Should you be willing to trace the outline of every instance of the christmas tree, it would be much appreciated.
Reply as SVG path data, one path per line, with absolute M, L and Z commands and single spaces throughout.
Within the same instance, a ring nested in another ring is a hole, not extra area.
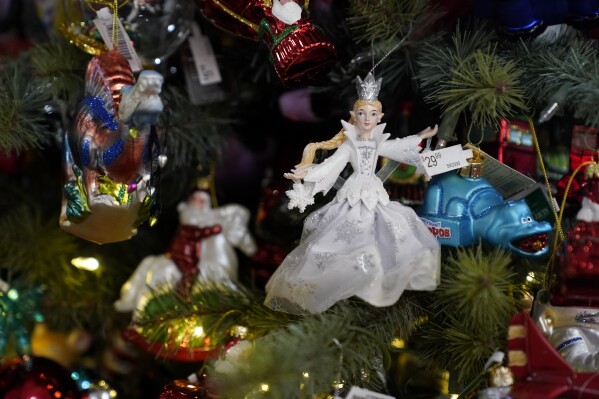
M 509 352 L 508 328 L 511 317 L 530 311 L 551 341 L 576 370 L 595 371 L 591 341 L 556 330 L 589 321 L 595 304 L 593 263 L 595 186 L 599 91 L 596 37 L 598 6 L 591 2 L 556 1 L 544 7 L 529 1 L 408 1 L 59 0 L 0 1 L 2 68 L 0 85 L 0 347 L 4 363 L 0 371 L 0 391 L 5 397 L 140 398 L 306 398 L 345 397 L 353 386 L 398 398 L 507 397 L 510 387 L 493 387 L 488 378 L 509 366 L 496 352 Z M 523 378 L 515 361 L 515 398 Z M 572 357 L 572 342 L 587 344 Z M 506 376 L 498 385 L 512 385 Z

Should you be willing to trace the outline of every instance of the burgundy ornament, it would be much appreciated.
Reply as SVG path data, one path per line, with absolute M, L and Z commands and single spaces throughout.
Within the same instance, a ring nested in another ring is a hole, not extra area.
M 148 340 L 133 327 L 129 327 L 122 333 L 126 340 L 145 352 L 158 357 L 185 363 L 192 363 L 201 362 L 216 357 L 219 352 L 219 348 L 214 346 L 208 337 L 204 341 L 204 345 L 195 347 L 186 347 L 172 341 L 162 342 Z
M 185 380 L 176 380 L 163 387 L 160 394 L 159 399 L 205 399 L 210 397 L 207 395 L 205 385 Z
M 40 357 L 28 356 L 31 362 L 27 362 L 24 357 L 11 360 L 0 367 L 0 398 L 6 399 L 80 399 L 81 396 L 74 381 L 71 379 L 70 374 L 63 366 L 49 359 Z
M 306 10 L 302 11 L 302 17 L 294 23 L 287 24 L 273 15 L 272 8 L 273 0 L 252 0 L 248 1 L 234 0 L 197 0 L 200 12 L 215 25 L 239 36 L 262 41 L 270 50 L 270 57 L 276 73 L 286 86 L 295 86 L 304 85 L 316 79 L 327 72 L 335 61 L 335 48 L 320 29 L 316 26 L 305 16 Z M 307 9 L 307 0 L 304 5 Z

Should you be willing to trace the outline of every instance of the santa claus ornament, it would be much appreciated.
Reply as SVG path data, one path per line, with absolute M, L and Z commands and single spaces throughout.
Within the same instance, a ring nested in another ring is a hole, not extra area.
M 306 85 L 328 71 L 335 61 L 335 48 L 317 26 L 313 25 L 306 15 L 309 1 L 304 1 L 302 5 L 290 0 L 254 0 L 250 1 L 230 0 L 196 0 L 201 13 L 215 25 L 237 35 L 255 40 L 261 41 L 270 49 L 270 58 L 273 64 L 275 71 L 283 83 L 288 86 Z

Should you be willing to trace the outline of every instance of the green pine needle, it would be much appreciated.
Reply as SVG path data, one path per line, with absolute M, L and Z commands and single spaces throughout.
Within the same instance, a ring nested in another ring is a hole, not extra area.
M 161 116 L 158 126 L 165 135 L 164 144 L 167 148 L 168 159 L 167 168 L 171 170 L 182 167 L 194 167 L 201 166 L 206 167 L 213 162 L 234 120 L 229 115 L 234 105 L 221 103 L 208 106 L 193 106 L 185 94 L 176 88 L 167 88 L 161 95 L 165 104 L 165 109 Z
M 502 60 L 491 48 L 485 52 L 478 50 L 460 64 L 453 69 L 450 80 L 439 84 L 442 88 L 429 99 L 437 103 L 443 108 L 445 114 L 459 114 L 468 110 L 473 126 L 497 126 L 500 118 L 507 118 L 519 113 L 526 112 L 527 108 L 524 102 L 524 92 L 520 82 L 521 71 L 515 62 Z
M 355 384 L 382 391 L 384 387 L 376 372 L 381 370 L 379 344 L 373 340 L 368 331 L 354 326 L 351 319 L 332 313 L 326 313 L 321 315 L 309 316 L 297 322 L 288 325 L 252 342 L 252 350 L 242 363 L 228 359 L 235 372 L 231 373 L 219 373 L 219 363 L 212 365 L 210 374 L 225 388 L 219 393 L 223 398 L 252 397 L 279 398 L 296 398 L 331 391 L 334 381 L 341 381 L 347 386 Z M 265 383 L 268 387 L 268 391 L 264 392 L 263 387 Z
M 355 32 L 357 43 L 374 43 L 384 41 L 389 42 L 404 35 L 409 29 L 419 21 L 430 21 L 435 19 L 432 14 L 424 18 L 423 15 L 429 8 L 429 0 L 352 0 L 350 4 L 350 13 L 351 17 L 348 20 L 350 28 Z
M 6 270 L 10 278 L 19 278 L 44 288 L 44 314 L 49 325 L 58 329 L 66 329 L 81 325 L 94 326 L 102 325 L 111 310 L 111 299 L 115 288 L 109 279 L 103 279 L 102 271 L 94 272 L 77 269 L 71 263 L 72 259 L 82 255 L 81 246 L 76 238 L 59 229 L 57 214 L 51 219 L 44 219 L 37 208 L 23 204 L 0 218 L 0 267 Z
M 19 152 L 30 148 L 41 147 L 50 141 L 50 136 L 47 128 L 44 124 L 43 111 L 44 107 L 50 100 L 50 96 L 46 87 L 39 86 L 32 78 L 31 69 L 20 62 L 15 62 L 7 67 L 0 79 L 0 152 L 9 153 L 13 151 Z
M 465 328 L 456 320 L 449 319 L 448 323 L 441 325 L 430 325 L 421 338 L 427 343 L 421 349 L 424 357 L 434 359 L 441 364 L 444 369 L 450 370 L 450 373 L 456 373 L 458 381 L 465 382 L 473 380 L 481 372 L 486 361 L 498 348 L 504 345 L 506 329 L 504 327 L 485 335 L 477 335 L 472 331 Z
M 375 308 L 357 299 L 342 301 L 323 314 L 297 316 L 271 310 L 262 305 L 263 296 L 245 291 L 197 285 L 189 299 L 183 298 L 173 290 L 154 293 L 155 297 L 147 305 L 136 322 L 139 332 L 152 342 L 164 342 L 176 336 L 183 336 L 187 340 L 199 325 L 213 343 L 223 344 L 232 338 L 227 333 L 235 324 L 247 327 L 254 350 L 250 359 L 244 360 L 244 364 L 252 364 L 248 369 L 242 368 L 232 375 L 215 375 L 224 388 L 223 397 L 235 397 L 258 394 L 274 398 L 283 397 L 292 398 L 301 393 L 299 387 L 303 384 L 310 393 L 318 393 L 330 390 L 332 382 L 341 379 L 348 384 L 357 384 L 379 390 L 384 389 L 384 385 L 377 374 L 388 361 L 386 357 L 391 340 L 396 337 L 406 338 L 424 314 L 416 299 L 408 294 L 394 305 L 386 308 Z M 262 384 L 270 386 L 268 393 L 260 391 Z M 304 377 L 304 371 L 311 377 Z
M 507 326 L 510 317 L 518 311 L 516 298 L 521 296 L 524 276 L 510 270 L 514 266 L 510 254 L 499 248 L 491 249 L 481 245 L 470 249 L 459 248 L 454 255 L 447 256 L 442 268 L 442 282 L 433 295 L 430 322 L 423 324 L 419 334 L 422 353 L 426 358 L 436 360 L 444 368 L 456 373 L 460 381 L 470 381 L 480 373 L 485 362 L 494 351 L 505 347 Z
M 515 274 L 509 269 L 512 261 L 510 254 L 498 248 L 486 251 L 480 245 L 474 249 L 460 249 L 456 256 L 448 257 L 443 266 L 443 275 L 442 282 L 437 291 L 436 307 L 441 308 L 451 303 L 455 313 L 455 317 L 463 321 L 464 325 L 474 328 L 481 326 L 493 326 L 505 324 L 514 311 L 514 301 L 512 295 L 512 286 Z
M 419 62 L 420 69 L 418 76 L 422 87 L 429 95 L 433 95 L 441 90 L 441 83 L 450 80 L 453 70 L 463 63 L 477 50 L 486 46 L 491 38 L 491 34 L 488 30 L 482 29 L 462 32 L 458 26 L 456 33 L 452 37 L 452 42 L 448 43 L 444 41 L 429 42 L 425 44 Z
M 85 72 L 89 56 L 72 45 L 62 38 L 54 37 L 49 42 L 43 43 L 36 46 L 30 51 L 30 58 L 35 70 L 35 78 L 38 85 L 49 88 L 54 98 L 62 100 L 68 104 L 73 105 L 81 99 L 83 93 Z
M 525 78 L 528 84 L 530 97 L 543 107 L 554 100 L 553 96 L 563 87 L 567 88 L 563 96 L 560 100 L 560 109 L 574 110 L 574 117 L 582 120 L 587 125 L 599 128 L 599 115 L 596 111 L 595 105 L 599 100 L 599 68 L 598 51 L 594 43 L 580 40 L 561 40 L 553 44 L 533 44 L 524 45 L 524 60 L 526 64 Z

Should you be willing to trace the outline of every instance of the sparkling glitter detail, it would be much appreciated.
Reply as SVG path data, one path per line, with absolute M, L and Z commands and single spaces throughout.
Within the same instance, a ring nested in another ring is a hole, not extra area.
M 315 253 L 316 267 L 321 271 L 323 271 L 327 262 L 328 264 L 336 255 L 335 253 L 327 252 L 317 252 L 319 253 Z
M 366 77 L 363 81 L 359 76 L 357 76 L 356 87 L 358 94 L 359 99 L 364 100 L 371 102 L 376 101 L 380 90 L 382 82 L 382 77 L 375 81 L 374 77 L 371 72 Z
M 404 229 L 400 226 L 394 223 L 388 221 L 387 226 L 388 228 L 394 238 L 396 242 L 399 241 L 403 242 L 407 239 L 407 235 Z
M 83 99 L 81 103 L 89 108 L 93 116 L 99 118 L 102 122 L 109 130 L 114 131 L 118 130 L 118 124 L 115 120 L 113 116 L 105 108 L 104 103 L 100 97 L 92 96 L 88 96 Z
M 360 173 L 366 175 L 372 174 L 373 164 L 373 156 L 376 149 L 371 145 L 362 145 L 358 146 L 358 150 L 360 158 Z
M 87 167 L 89 165 L 90 159 L 90 153 L 89 155 L 90 147 L 90 141 L 86 139 L 84 139 L 82 144 L 81 153 L 81 159 L 83 166 Z
M 367 274 L 369 270 L 367 269 L 372 269 L 373 267 L 373 259 L 374 255 L 370 254 L 363 253 L 358 256 L 356 260 L 357 262 L 354 266 L 354 270 L 365 272 L 363 273 Z
M 295 182 L 291 190 L 286 191 L 286 195 L 288 196 L 290 200 L 288 204 L 288 209 L 299 208 L 300 212 L 304 212 L 307 206 L 314 204 L 314 199 L 306 189 L 304 185 L 300 182 Z
M 343 224 L 336 229 L 337 233 L 337 237 L 334 241 L 338 241 L 340 240 L 350 244 L 354 237 L 362 232 L 361 228 L 358 227 L 359 221 L 354 221 L 346 220 Z
M 107 166 L 113 162 L 120 156 L 124 149 L 124 144 L 123 140 L 119 139 L 109 147 L 103 151 L 103 164 Z

